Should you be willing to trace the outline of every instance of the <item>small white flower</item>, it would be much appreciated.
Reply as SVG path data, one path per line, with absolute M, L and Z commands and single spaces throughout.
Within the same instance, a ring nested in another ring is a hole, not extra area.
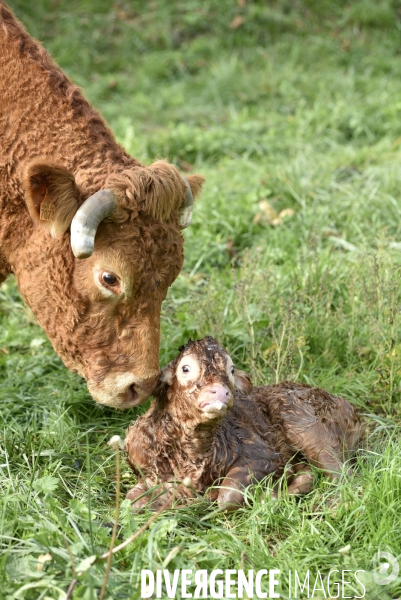
M 123 443 L 122 439 L 119 435 L 116 435 L 112 436 L 108 443 L 108 444 L 116 450 L 124 448 L 123 447 Z

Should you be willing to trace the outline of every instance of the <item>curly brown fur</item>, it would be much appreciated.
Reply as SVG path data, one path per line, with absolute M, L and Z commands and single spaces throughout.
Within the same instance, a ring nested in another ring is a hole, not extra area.
M 276 480 L 286 473 L 289 494 L 307 493 L 313 487 L 313 473 L 308 464 L 321 468 L 329 477 L 338 477 L 345 462 L 356 449 L 361 432 L 361 424 L 353 407 L 345 400 L 320 389 L 290 382 L 254 388 L 245 374 L 234 367 L 228 354 L 212 337 L 191 341 L 180 349 L 180 354 L 162 371 L 150 410 L 128 429 L 125 444 L 128 460 L 141 482 L 126 496 L 135 501 L 134 509 L 141 509 L 149 500 L 149 496 L 138 497 L 158 483 L 169 490 L 173 482 L 190 476 L 193 492 L 204 493 L 211 486 L 219 482 L 221 489 L 210 494 L 223 508 L 234 509 L 243 503 L 244 489 L 254 481 L 258 481 L 270 475 Z
M 92 395 L 101 403 L 125 408 L 136 403 L 130 389 L 140 390 L 139 402 L 149 396 L 157 376 L 161 301 L 182 267 L 183 259 L 183 239 L 179 228 L 178 209 L 185 199 L 186 186 L 177 169 L 163 160 L 146 167 L 127 154 L 117 143 L 103 120 L 85 99 L 80 91 L 52 61 L 48 54 L 25 30 L 2 0 L 0 2 L 0 283 L 11 273 L 15 273 L 20 291 L 66 365 L 86 378 Z M 69 226 L 77 208 L 88 197 L 100 189 L 110 189 L 119 203 L 116 212 L 100 224 L 97 231 L 93 256 L 84 260 L 76 260 L 71 252 Z M 113 270 L 124 279 L 124 294 L 117 298 L 100 293 L 94 273 L 96 269 Z M 50 202 L 54 210 L 53 220 L 43 221 L 39 217 L 42 202 Z M 204 178 L 193 174 L 187 178 L 195 196 L 200 190 Z

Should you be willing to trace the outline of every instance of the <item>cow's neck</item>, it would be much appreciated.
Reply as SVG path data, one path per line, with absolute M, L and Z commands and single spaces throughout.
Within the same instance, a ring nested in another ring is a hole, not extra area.
M 46 51 L 29 35 L 4 4 L 0 3 L 0 133 L 2 141 L 0 148 L 0 248 L 3 255 L 0 259 L 0 277 L 9 271 L 20 256 L 20 247 L 29 245 L 33 227 L 25 205 L 21 176 L 24 166 L 31 160 L 39 156 L 47 157 L 72 171 L 84 198 L 102 187 L 109 174 L 118 169 L 127 168 L 139 163 L 126 154 L 100 116 L 85 99 L 79 90 L 52 61 Z

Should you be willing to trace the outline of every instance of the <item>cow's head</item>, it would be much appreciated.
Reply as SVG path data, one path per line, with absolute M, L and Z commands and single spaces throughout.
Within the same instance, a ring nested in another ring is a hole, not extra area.
M 30 238 L 20 254 L 25 266 L 15 269 L 21 292 L 45 330 L 55 349 L 66 365 L 86 378 L 90 392 L 99 403 L 120 408 L 129 408 L 146 400 L 152 392 L 158 373 L 158 355 L 160 336 L 160 309 L 168 289 L 179 273 L 183 263 L 183 241 L 181 230 L 190 224 L 193 198 L 200 190 L 204 178 L 195 175 L 183 178 L 175 167 L 163 161 L 159 161 L 148 167 L 137 166 L 109 176 L 101 189 L 89 196 L 85 191 L 88 187 L 87 176 L 77 171 L 75 175 L 47 159 L 37 159 L 25 167 L 23 178 L 27 207 L 35 225 Z

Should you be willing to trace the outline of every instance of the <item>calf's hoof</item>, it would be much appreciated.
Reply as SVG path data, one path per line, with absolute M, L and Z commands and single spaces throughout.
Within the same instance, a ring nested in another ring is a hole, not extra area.
M 235 489 L 223 489 L 219 491 L 218 501 L 218 505 L 221 510 L 227 511 L 231 512 L 236 510 L 241 507 L 244 503 L 244 497 L 243 492 Z

